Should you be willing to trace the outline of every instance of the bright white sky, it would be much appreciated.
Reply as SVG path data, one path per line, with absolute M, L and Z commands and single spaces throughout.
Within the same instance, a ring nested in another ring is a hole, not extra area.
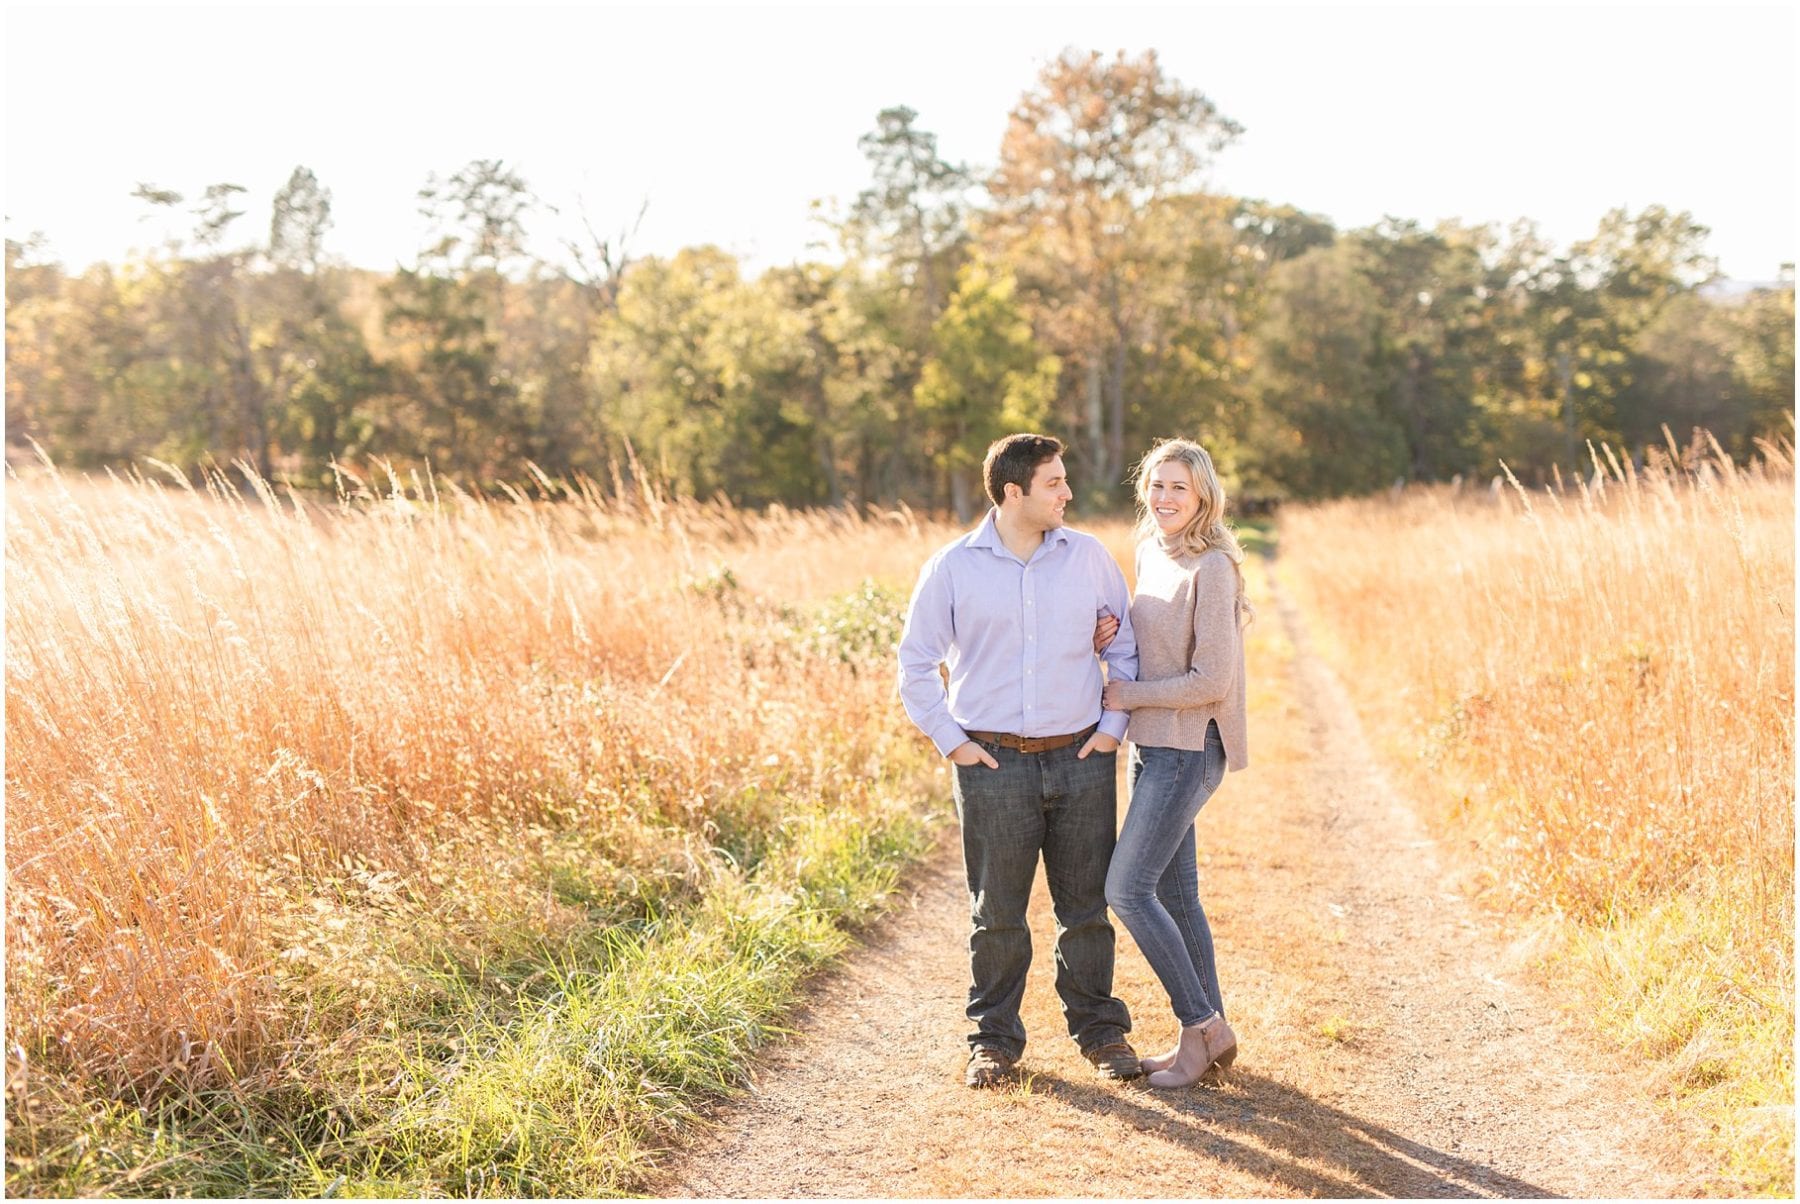
M 991 166 L 1011 107 L 1064 47 L 1158 51 L 1169 75 L 1205 93 L 1246 132 L 1213 166 L 1212 186 L 1322 212 L 1346 229 L 1393 216 L 1506 222 L 1528 216 L 1558 245 L 1589 235 L 1606 209 L 1660 204 L 1693 212 L 1728 277 L 1766 281 L 1796 255 L 1796 20 L 1793 8 L 1347 7 L 879 7 L 843 4 L 826 7 L 302 8 L 10 7 L 5 16 L 5 205 L 7 238 L 44 233 L 51 255 L 74 267 L 158 243 L 163 234 L 129 193 L 139 180 L 195 195 L 212 181 L 248 186 L 245 238 L 266 233 L 268 199 L 297 163 L 311 167 L 334 196 L 328 252 L 365 267 L 409 262 L 423 238 L 414 194 L 430 172 L 447 174 L 474 157 L 504 157 L 551 203 L 573 210 L 579 197 L 603 232 L 617 229 L 650 201 L 633 250 L 656 254 L 711 241 L 745 257 L 753 269 L 808 255 L 813 201 L 845 205 L 869 180 L 857 142 L 884 106 L 909 104 L 949 158 Z M 538 250 L 554 251 L 557 229 L 539 219 Z

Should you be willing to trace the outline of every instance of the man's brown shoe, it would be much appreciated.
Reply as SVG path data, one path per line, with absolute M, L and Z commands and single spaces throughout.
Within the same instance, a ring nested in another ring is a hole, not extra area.
M 971 1088 L 986 1088 L 999 1085 L 1010 1080 L 1018 1060 L 1005 1051 L 996 1047 L 983 1045 L 974 1047 L 969 1058 L 965 1075 L 965 1084 Z
M 1128 1043 L 1122 1040 L 1083 1051 L 1083 1056 L 1096 1067 L 1099 1077 L 1111 1080 L 1128 1080 L 1137 1078 L 1143 1073 L 1138 1056 Z

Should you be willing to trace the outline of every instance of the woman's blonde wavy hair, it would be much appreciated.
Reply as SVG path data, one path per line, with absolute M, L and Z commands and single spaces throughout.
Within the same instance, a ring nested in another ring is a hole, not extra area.
M 1225 517 L 1227 498 L 1209 453 L 1197 443 L 1183 439 L 1168 439 L 1154 445 L 1144 456 L 1137 469 L 1136 497 L 1138 514 L 1134 535 L 1138 541 L 1153 540 L 1173 556 L 1197 556 L 1214 549 L 1222 550 L 1233 563 L 1237 578 L 1237 609 L 1240 625 L 1248 625 L 1255 612 L 1246 599 L 1242 566 L 1244 553 Z M 1177 532 L 1165 536 L 1150 509 L 1149 490 L 1156 469 L 1171 460 L 1187 466 L 1199 504 L 1194 517 Z

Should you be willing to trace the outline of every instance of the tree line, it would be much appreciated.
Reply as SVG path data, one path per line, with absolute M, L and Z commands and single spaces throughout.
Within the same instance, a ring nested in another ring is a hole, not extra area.
M 627 462 L 677 490 L 750 504 L 907 503 L 976 511 L 981 452 L 998 433 L 1030 427 L 1063 435 L 1081 492 L 1111 504 L 1136 452 L 1166 434 L 1203 439 L 1241 494 L 1309 498 L 1495 471 L 1502 458 L 1523 476 L 1582 467 L 1599 441 L 1635 454 L 1703 426 L 1736 455 L 1792 434 L 1794 298 L 1791 264 L 1777 284 L 1724 298 L 1704 289 L 1718 275 L 1693 216 L 1656 207 L 1604 214 L 1591 238 L 1559 249 L 1526 220 L 1507 228 L 1393 219 L 1350 231 L 1288 205 L 1203 189 L 1204 169 L 1242 130 L 1204 95 L 1165 74 L 1156 57 L 1069 52 L 1047 66 L 1011 113 L 992 169 L 946 161 L 911 108 L 886 109 L 861 141 L 871 183 L 831 224 L 840 254 L 752 274 L 712 245 L 640 258 L 625 235 L 569 243 L 554 263 L 527 254 L 527 231 L 545 210 L 522 175 L 501 160 L 476 160 L 420 189 L 433 236 L 408 265 L 386 274 L 347 266 L 327 255 L 332 194 L 307 168 L 296 168 L 253 238 L 237 185 L 217 184 L 194 197 L 144 184 L 142 203 L 191 213 L 191 233 L 132 261 L 69 274 L 30 242 L 6 241 L 8 442 L 34 440 L 65 466 L 242 461 L 270 478 L 327 487 L 337 464 L 364 471 L 373 460 L 424 467 L 477 486 L 540 471 L 612 481 Z

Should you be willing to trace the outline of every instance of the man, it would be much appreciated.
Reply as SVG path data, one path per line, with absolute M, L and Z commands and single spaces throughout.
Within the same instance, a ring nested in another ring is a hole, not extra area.
M 1127 713 L 1101 711 L 1102 676 L 1093 649 L 1096 621 L 1104 611 L 1121 624 L 1104 655 L 1113 677 L 1134 681 L 1137 663 L 1126 582 L 1116 562 L 1096 539 L 1063 527 L 1064 508 L 1071 499 L 1059 440 L 1021 433 L 994 442 L 984 462 L 985 487 L 994 507 L 979 528 L 936 553 L 920 573 L 899 648 L 900 690 L 907 713 L 952 763 L 972 915 L 969 1059 L 964 1080 L 972 1087 L 988 1087 L 1009 1078 L 1026 1044 L 1019 1010 L 1032 950 L 1025 912 L 1041 852 L 1057 918 L 1056 985 L 1069 1031 L 1103 1078 L 1124 1079 L 1139 1075 L 1138 1059 L 1125 1037 L 1131 1026 L 1126 1006 L 1112 994 L 1115 936 L 1106 916 L 1104 885 L 1116 830 L 1116 751 L 1126 729 Z M 947 695 L 939 664 L 949 665 Z

